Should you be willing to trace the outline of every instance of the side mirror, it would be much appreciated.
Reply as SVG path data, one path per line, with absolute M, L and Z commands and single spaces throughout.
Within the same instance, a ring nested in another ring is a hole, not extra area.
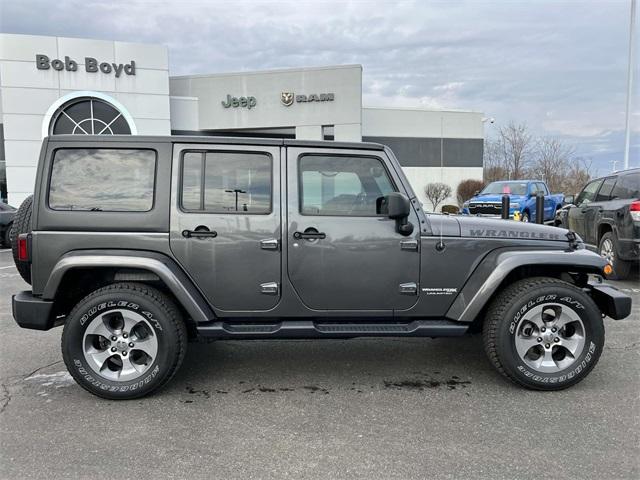
M 411 234 L 414 228 L 412 223 L 408 222 L 408 217 L 411 211 L 411 205 L 409 199 L 401 193 L 397 192 L 393 192 L 385 196 L 377 198 L 376 203 L 376 213 L 382 215 L 386 215 L 388 218 L 396 220 L 396 230 L 402 235 L 407 236 Z
M 480 190 L 476 190 L 473 195 L 474 196 L 478 196 L 480 194 Z
M 575 199 L 574 195 L 568 195 L 564 197 L 563 204 L 567 205 L 569 204 L 573 204 L 575 200 Z

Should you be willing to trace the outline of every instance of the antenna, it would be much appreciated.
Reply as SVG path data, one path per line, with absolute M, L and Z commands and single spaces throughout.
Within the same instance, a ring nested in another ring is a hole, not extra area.
M 444 146 L 443 138 L 444 130 L 443 126 L 444 122 L 444 114 L 445 113 L 441 112 L 441 126 L 440 149 L 440 181 L 442 184 L 444 179 L 443 170 L 443 161 L 444 153 L 443 144 Z M 436 247 L 438 251 L 444 250 L 443 237 L 443 228 L 444 216 L 441 211 L 440 230 L 440 241 Z

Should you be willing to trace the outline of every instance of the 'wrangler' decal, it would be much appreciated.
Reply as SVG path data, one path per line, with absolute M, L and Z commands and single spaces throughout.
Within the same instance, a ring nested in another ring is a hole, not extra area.
M 470 236 L 475 237 L 491 237 L 514 238 L 560 240 L 560 235 L 555 233 L 533 232 L 506 230 L 478 229 L 470 229 Z

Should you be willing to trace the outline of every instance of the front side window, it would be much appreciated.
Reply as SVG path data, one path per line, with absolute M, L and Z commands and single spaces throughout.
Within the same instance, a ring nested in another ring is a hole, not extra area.
M 153 205 L 156 163 L 156 154 L 153 150 L 131 149 L 77 149 L 57 149 L 53 160 L 48 198 L 49 207 L 55 210 L 82 211 L 150 211 Z
M 269 214 L 271 210 L 272 182 L 272 160 L 270 155 L 264 153 L 242 152 L 188 152 L 183 155 L 182 168 L 182 183 L 181 204 L 183 209 L 189 211 L 203 211 L 213 213 L 232 213 Z
M 602 179 L 591 182 L 585 186 L 585 187 L 579 195 L 577 199 L 576 204 L 577 205 L 585 204 L 593 202 L 596 196 L 598 190 L 603 181 Z
M 299 158 L 301 214 L 312 215 L 365 216 L 376 216 L 376 199 L 396 190 L 387 172 L 379 158 L 366 157 L 332 156 L 308 155 Z

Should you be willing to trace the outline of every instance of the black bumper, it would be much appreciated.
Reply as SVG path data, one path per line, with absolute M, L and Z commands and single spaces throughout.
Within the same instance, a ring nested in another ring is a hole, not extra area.
M 618 320 L 624 319 L 630 315 L 632 303 L 631 297 L 621 292 L 611 285 L 594 283 L 590 283 L 592 297 L 600 309 L 603 314 L 613 319 Z
M 12 296 L 12 310 L 13 316 L 18 325 L 23 328 L 41 330 L 48 330 L 52 328 L 53 324 L 51 313 L 52 313 L 53 301 L 46 301 L 32 295 L 31 291 L 23 291 Z

